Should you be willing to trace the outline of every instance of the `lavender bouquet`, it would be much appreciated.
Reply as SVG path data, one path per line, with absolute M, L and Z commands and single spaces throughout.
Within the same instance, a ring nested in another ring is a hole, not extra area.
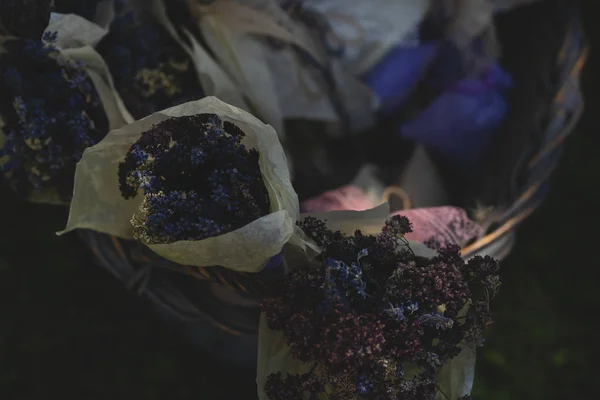
M 0 84 L 0 162 L 4 174 L 17 193 L 32 201 L 59 204 L 68 203 L 72 193 L 75 166 L 85 149 L 101 140 L 110 128 L 115 128 L 126 123 L 130 118 L 125 110 L 118 107 L 119 99 L 110 86 L 110 77 L 101 59 L 90 46 L 104 33 L 102 29 L 79 17 L 54 14 L 42 40 L 30 39 L 4 38 L 0 55 L 0 68 L 3 78 Z
M 117 16 L 113 19 L 108 33 L 98 45 L 97 49 L 107 62 L 116 86 L 126 105 L 136 119 L 142 118 L 161 110 L 203 97 L 203 92 L 191 58 L 163 26 L 148 13 L 124 8 L 124 5 L 116 4 Z
M 196 266 L 223 266 L 238 271 L 255 272 L 263 268 L 268 260 L 281 252 L 288 241 L 303 246 L 308 245 L 295 223 L 298 218 L 298 200 L 290 182 L 285 156 L 274 129 L 247 113 L 211 97 L 165 110 L 109 133 L 105 139 L 85 152 L 76 169 L 74 194 L 66 231 L 77 229 L 90 229 L 127 239 L 137 239 L 165 258 L 180 264 Z
M 252 110 L 240 85 L 220 64 L 207 48 L 202 44 L 202 40 L 191 32 L 182 21 L 174 21 L 169 18 L 170 12 L 169 7 L 179 8 L 179 13 L 189 16 L 188 22 L 194 22 L 196 4 L 192 2 L 172 2 L 168 4 L 163 0 L 130 0 L 136 11 L 150 15 L 170 36 L 189 57 L 193 65 L 205 96 L 214 96 L 227 103 L 247 111 Z M 246 61 L 255 62 L 251 59 Z M 277 130 L 277 125 L 273 125 Z M 269 124 L 271 121 L 266 120 Z
M 406 217 L 395 216 L 388 220 L 378 236 L 365 235 L 358 231 L 351 235 L 330 230 L 322 220 L 310 217 L 299 223 L 303 231 L 321 247 L 322 251 L 315 262 L 307 262 L 287 274 L 283 281 L 270 285 L 262 303 L 257 384 L 260 400 L 299 399 L 393 399 L 414 400 L 445 399 L 456 400 L 469 398 L 474 372 L 474 347 L 480 343 L 482 332 L 490 322 L 489 303 L 499 288 L 498 263 L 489 257 L 476 257 L 466 262 L 459 256 L 458 247 L 448 247 L 436 253 L 421 246 L 410 244 L 403 236 L 412 230 Z

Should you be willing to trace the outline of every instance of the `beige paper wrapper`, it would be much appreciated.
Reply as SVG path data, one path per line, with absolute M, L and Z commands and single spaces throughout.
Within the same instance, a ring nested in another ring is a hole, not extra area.
M 257 368 L 257 387 L 259 400 L 269 400 L 264 390 L 264 386 L 269 375 L 278 372 L 297 374 L 305 373 L 311 370 L 312 364 L 307 364 L 296 360 L 292 357 L 290 347 L 286 344 L 284 335 L 282 331 L 274 331 L 268 328 L 266 315 L 262 313 L 260 318 L 259 327 Z M 475 364 L 475 350 L 469 346 L 465 346 L 460 354 L 441 368 L 436 378 L 440 391 L 453 400 L 470 393 L 473 385 Z M 412 242 L 410 244 L 413 251 L 418 255 L 426 257 L 434 257 L 437 253 L 420 243 Z M 439 393 L 435 400 L 448 400 L 443 394 Z M 326 400 L 328 396 L 320 396 L 319 400 Z
M 63 14 L 53 13 L 49 24 L 45 32 L 57 32 L 56 46 L 62 57 L 70 60 L 83 62 L 85 65 L 84 69 L 90 78 L 99 97 L 101 103 L 106 113 L 110 130 L 126 125 L 134 120 L 123 104 L 122 100 L 114 88 L 112 77 L 102 58 L 93 48 L 108 31 L 83 18 L 73 14 Z M 34 203 L 65 205 L 65 203 L 55 190 L 50 188 L 30 196 L 28 200 Z M 2 131 L 0 128 L 0 145 L 4 140 Z M 0 164 L 4 164 L 1 159 Z
M 475 346 L 470 344 L 464 346 L 460 354 L 445 364 L 440 370 L 436 378 L 440 390 L 436 395 L 435 400 L 457 399 L 464 396 L 471 394 L 473 386 L 475 372 L 476 356 Z
M 317 11 L 326 18 L 335 36 L 345 43 L 344 54 L 342 58 L 343 68 L 348 71 L 354 76 L 360 76 L 368 71 L 374 66 L 394 47 L 400 44 L 407 45 L 416 45 L 411 33 L 416 31 L 421 21 L 429 10 L 431 0 L 401 0 L 397 1 L 381 0 L 307 0 L 303 3 L 307 8 Z
M 100 26 L 82 17 L 75 14 L 70 14 L 52 13 L 50 18 L 49 25 L 44 32 L 57 32 L 56 46 L 64 49 L 81 47 L 89 45 L 93 47 L 98 44 L 103 37 L 109 32 Z
M 100 0 L 97 5 L 95 14 L 93 18 L 93 22 L 105 29 L 109 29 L 110 25 L 113 20 L 115 16 L 114 6 L 115 0 Z
M 276 128 L 280 137 L 284 137 L 283 122 L 284 116 L 315 117 L 323 120 L 338 121 L 339 117 L 332 106 L 323 80 L 315 76 L 296 59 L 290 59 L 266 46 L 262 38 L 267 37 L 275 38 L 284 43 L 303 49 L 323 66 L 330 62 L 340 96 L 350 119 L 351 129 L 356 132 L 372 126 L 374 122 L 374 113 L 378 106 L 378 100 L 372 91 L 344 68 L 338 60 L 329 60 L 321 43 L 316 42 L 304 25 L 293 21 L 275 0 L 223 0 L 207 5 L 192 4 L 191 9 L 196 11 L 198 25 L 210 47 L 223 67 L 238 84 L 253 109 L 263 120 Z M 320 102 L 320 111 L 315 111 L 316 102 Z
M 218 15 L 207 14 L 200 19 L 199 24 L 205 39 L 221 65 L 235 80 L 239 85 L 240 89 L 249 101 L 253 111 L 264 121 L 273 126 L 280 135 L 284 135 L 283 115 L 279 104 L 277 91 L 266 61 L 265 50 L 262 43 L 257 39 L 247 34 L 235 30 L 227 24 L 227 20 L 223 19 Z
M 271 213 L 241 228 L 223 235 L 196 241 L 180 241 L 169 244 L 148 245 L 153 251 L 167 259 L 182 264 L 202 267 L 220 265 L 237 271 L 256 272 L 263 268 L 268 259 L 279 253 L 287 242 L 304 248 L 315 246 L 305 240 L 303 234 L 295 224 L 299 216 L 297 196 L 291 184 L 285 156 L 275 130 L 244 111 L 223 102 L 213 96 L 164 110 L 117 130 L 111 131 L 103 141 L 86 150 L 76 169 L 74 194 L 67 226 L 60 234 L 76 229 L 89 229 L 127 239 L 133 239 L 133 230 L 129 219 L 137 212 L 142 200 L 141 195 L 129 200 L 122 199 L 119 189 L 117 172 L 119 163 L 124 159 L 126 153 L 142 134 L 154 125 L 171 117 L 187 116 L 203 113 L 212 113 L 235 124 L 246 133 L 244 141 L 247 146 L 257 148 L 260 154 L 259 165 L 271 204 Z
M 309 28 L 295 22 L 281 7 L 277 0 L 222 0 L 205 5 L 201 5 L 193 0 L 188 0 L 189 3 L 195 3 L 189 7 L 198 12 L 200 17 L 208 15 L 216 16 L 223 24 L 238 32 L 275 38 L 281 41 L 298 46 L 307 52 L 316 60 L 323 64 L 327 61 L 327 55 L 325 49 L 315 41 Z
M 461 46 L 466 46 L 477 36 L 483 33 L 483 31 L 492 25 L 493 11 L 493 3 L 487 0 L 451 0 L 455 8 L 452 23 L 450 27 L 449 35 Z
M 251 109 L 264 121 L 272 125 L 281 137 L 285 137 L 283 115 L 279 100 L 279 94 L 276 85 L 284 83 L 274 80 L 267 61 L 267 49 L 257 35 L 283 37 L 286 42 L 293 41 L 297 44 L 313 52 L 312 44 L 295 38 L 288 30 L 282 27 L 266 15 L 249 6 L 232 1 L 224 0 L 208 6 L 190 5 L 196 17 L 199 28 L 202 32 L 206 41 L 218 60 L 220 64 L 237 83 L 241 91 L 249 101 Z M 261 1 L 269 6 L 272 0 Z
M 200 29 L 215 31 L 214 24 L 220 29 L 225 28 L 230 36 L 236 58 L 243 61 L 243 71 L 237 71 L 238 65 L 228 64 L 236 70 L 235 75 L 246 81 L 251 92 L 253 86 L 259 89 L 258 94 L 270 99 L 268 104 L 258 103 L 264 108 L 265 120 L 275 126 L 274 119 L 289 118 L 304 118 L 336 122 L 340 120 L 327 95 L 327 87 L 317 71 L 304 65 L 300 61 L 297 52 L 291 45 L 301 48 L 322 64 L 326 63 L 327 57 L 323 48 L 315 42 L 306 26 L 296 23 L 281 7 L 275 0 L 245 0 L 239 1 L 223 0 L 206 5 L 195 4 L 190 6 L 196 13 Z M 291 46 L 275 50 L 265 44 L 264 37 L 274 38 Z M 217 41 L 213 41 L 217 51 L 222 47 Z M 256 98 L 256 94 L 249 93 L 249 98 Z M 280 137 L 283 132 L 278 130 Z
M 284 118 L 297 118 L 337 123 L 340 119 L 327 93 L 329 89 L 320 72 L 302 63 L 299 53 L 292 47 L 286 47 L 279 49 L 271 49 L 263 42 L 265 57 L 265 64 L 272 76 L 272 81 L 285 84 L 276 84 L 279 105 Z

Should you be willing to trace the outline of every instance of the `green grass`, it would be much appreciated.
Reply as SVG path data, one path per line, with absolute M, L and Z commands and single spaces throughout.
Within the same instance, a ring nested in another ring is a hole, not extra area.
M 600 294 L 597 290 L 599 271 L 590 257 L 593 253 L 596 239 L 589 224 L 597 220 L 597 207 L 600 203 L 600 192 L 591 188 L 598 184 L 600 176 L 600 160 L 593 155 L 599 140 L 579 135 L 572 138 L 565 157 L 553 180 L 553 188 L 545 204 L 519 230 L 518 243 L 512 255 L 504 262 L 502 271 L 503 287 L 494 307 L 496 322 L 490 331 L 485 347 L 480 351 L 475 393 L 479 398 L 487 400 L 522 399 L 597 399 L 592 393 L 600 394 L 591 380 L 600 344 L 596 331 L 595 313 L 600 306 Z

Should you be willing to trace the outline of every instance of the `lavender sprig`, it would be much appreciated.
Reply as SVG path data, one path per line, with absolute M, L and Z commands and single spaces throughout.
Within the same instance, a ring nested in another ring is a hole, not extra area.
M 52 0 L 0 0 L 0 35 L 8 35 L 39 40 L 48 24 L 52 10 Z
M 297 398 L 312 398 L 325 393 L 332 399 L 398 399 L 431 400 L 438 390 L 435 378 L 438 369 L 461 351 L 461 346 L 478 338 L 490 321 L 489 302 L 495 295 L 499 286 L 497 262 L 488 257 L 475 257 L 466 264 L 460 256 L 458 247 L 447 247 L 430 259 L 417 256 L 409 249 L 403 235 L 412 230 L 409 221 L 399 215 L 390 219 L 378 236 L 365 236 L 358 230 L 353 236 L 327 230 L 325 222 L 309 217 L 298 225 L 323 249 L 320 268 L 300 268 L 289 273 L 283 280 L 268 287 L 262 305 L 270 330 L 282 331 L 294 357 L 298 360 L 313 365 L 313 371 L 301 376 L 279 373 L 268 376 L 265 389 L 270 400 Z M 418 373 L 405 376 L 406 365 L 418 367 Z
M 31 39 L 19 39 L 5 42 L 6 52 L 0 58 L 0 70 L 2 77 L 0 84 L 0 109 L 4 122 L 5 141 L 0 150 L 0 158 L 5 157 L 3 171 L 17 192 L 25 197 L 38 194 L 49 188 L 56 189 L 62 201 L 68 201 L 72 194 L 74 169 L 85 149 L 97 143 L 108 132 L 108 121 L 98 96 L 81 63 L 62 58 L 53 44 L 57 33 L 45 33 L 43 41 Z
M 119 166 L 119 179 L 121 194 L 125 199 L 135 197 L 140 191 L 144 197 L 140 214 L 132 219 L 135 237 L 149 244 L 170 243 L 181 240 L 199 240 L 229 232 L 245 225 L 269 213 L 269 200 L 259 167 L 259 152 L 254 149 L 247 149 L 241 142 L 245 134 L 231 122 L 223 121 L 215 114 L 201 114 L 192 116 L 167 119 L 143 133 L 140 139 L 131 147 L 124 160 Z
M 203 92 L 190 59 L 162 27 L 149 18 L 143 18 L 132 11 L 123 12 L 119 13 L 112 23 L 109 32 L 98 45 L 98 51 L 104 58 L 114 79 L 115 85 L 128 109 L 136 119 L 141 118 L 161 110 L 203 97 Z

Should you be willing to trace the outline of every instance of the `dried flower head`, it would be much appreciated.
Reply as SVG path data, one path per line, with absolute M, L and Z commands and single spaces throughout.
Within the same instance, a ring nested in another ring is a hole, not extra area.
M 3 171 L 19 194 L 27 196 L 41 192 L 48 188 L 56 189 L 63 200 L 68 200 L 72 194 L 74 169 L 85 149 L 101 140 L 108 130 L 108 121 L 98 96 L 81 63 L 74 62 L 63 58 L 52 44 L 56 37 L 56 33 L 45 33 L 44 41 L 29 39 L 12 40 L 5 43 L 7 54 L 0 56 L 0 70 L 2 77 L 0 84 L 1 99 L 0 108 L 4 121 L 5 142 L 0 150 L 0 158 L 5 157 Z
M 475 258 L 466 264 L 454 246 L 441 249 L 434 258 L 419 257 L 413 253 L 403 235 L 411 230 L 410 222 L 404 217 L 396 216 L 388 221 L 379 236 L 365 236 L 359 230 L 352 236 L 329 230 L 324 222 L 314 218 L 307 218 L 298 224 L 323 250 L 319 257 L 320 267 L 299 268 L 291 272 L 280 282 L 276 282 L 267 288 L 262 305 L 270 329 L 282 331 L 295 359 L 313 366 L 311 372 L 302 376 L 275 374 L 269 377 L 265 390 L 271 400 L 290 398 L 310 398 L 326 392 L 329 398 L 350 399 L 397 399 L 432 400 L 438 391 L 435 376 L 440 367 L 459 353 L 463 344 L 477 339 L 490 320 L 489 303 L 496 293 L 499 284 L 497 262 L 490 258 Z M 406 365 L 418 371 L 405 377 Z M 304 387 L 301 382 L 312 382 Z
M 254 149 L 247 149 L 241 141 L 245 134 L 231 122 L 223 121 L 215 114 L 201 114 L 193 116 L 170 118 L 154 126 L 142 136 L 129 150 L 124 161 L 119 166 L 119 179 L 121 194 L 125 199 L 134 197 L 141 191 L 144 197 L 141 207 L 141 213 L 133 217 L 134 236 L 149 244 L 170 243 L 181 240 L 199 240 L 229 232 L 245 225 L 269 213 L 269 200 L 259 167 L 259 153 Z
M 134 117 L 138 119 L 164 109 L 203 97 L 203 92 L 190 59 L 159 24 L 149 18 L 139 18 L 132 10 L 118 15 L 112 23 L 109 32 L 98 45 L 98 51 L 104 58 L 114 79 L 115 85 L 122 97 L 125 104 Z
M 0 0 L 0 35 L 7 34 L 25 38 L 40 39 L 49 21 L 52 8 L 53 0 Z

